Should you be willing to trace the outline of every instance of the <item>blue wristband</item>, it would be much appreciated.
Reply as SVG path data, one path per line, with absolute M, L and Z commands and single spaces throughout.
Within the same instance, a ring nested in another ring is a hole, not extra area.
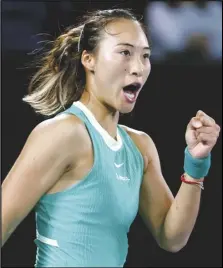
M 189 153 L 188 148 L 189 147 L 186 147 L 185 152 L 184 165 L 184 169 L 185 173 L 186 173 L 193 178 L 198 179 L 202 178 L 206 176 L 207 176 L 209 170 L 211 165 L 211 156 L 210 152 L 209 155 L 207 157 L 203 158 L 193 158 L 191 154 Z

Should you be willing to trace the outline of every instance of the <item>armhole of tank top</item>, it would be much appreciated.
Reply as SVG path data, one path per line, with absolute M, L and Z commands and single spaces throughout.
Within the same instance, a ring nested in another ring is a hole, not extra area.
M 81 115 L 80 117 L 79 114 L 73 113 L 71 110 L 72 107 L 62 113 L 70 114 L 79 118 L 84 124 L 87 131 L 92 144 L 93 156 L 93 163 L 92 167 L 89 171 L 78 183 L 78 184 L 82 182 L 83 181 L 85 181 L 93 171 L 96 167 L 97 169 L 98 161 L 98 149 L 96 143 L 94 141 L 94 137 L 90 130 L 90 126 L 89 128 L 90 123 L 88 123 L 88 121 L 83 119 Z M 82 111 L 79 112 L 82 113 Z
M 68 110 L 61 112 L 64 114 L 70 114 L 74 116 L 77 116 L 84 124 L 88 133 L 92 144 L 93 156 L 93 164 L 90 170 L 78 181 L 65 189 L 61 191 L 50 194 L 46 194 L 41 197 L 44 199 L 50 199 L 56 197 L 56 196 L 65 194 L 71 191 L 81 184 L 88 180 L 91 175 L 94 171 L 95 170 L 97 170 L 99 161 L 98 160 L 98 151 L 97 146 L 93 141 L 93 137 L 87 123 L 79 116 L 78 115 L 73 113 L 68 109 Z

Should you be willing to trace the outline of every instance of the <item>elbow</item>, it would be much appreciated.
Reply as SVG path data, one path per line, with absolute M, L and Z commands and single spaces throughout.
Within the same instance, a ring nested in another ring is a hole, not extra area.
M 6 221 L 4 216 L 5 216 L 3 213 L 2 226 L 2 232 L 1 247 L 5 246 L 4 245 L 15 230 L 18 224 L 15 220 L 14 222 L 12 221 Z
M 187 244 L 187 242 L 183 242 L 185 243 L 178 243 L 174 244 L 174 243 L 171 245 L 165 244 L 167 245 L 159 245 L 161 249 L 162 249 L 168 252 L 173 253 L 177 253 L 183 249 Z
M 157 241 L 160 248 L 168 252 L 173 253 L 177 253 L 180 251 L 187 245 L 190 235 L 180 232 L 175 233 L 173 232 L 169 232 L 168 235 L 164 235 L 164 233 L 163 228 L 159 235 Z
M 174 247 L 165 248 L 167 249 L 163 248 L 164 250 L 169 252 L 172 253 L 177 253 L 183 249 L 185 247 L 183 246 L 174 246 L 176 247 L 172 246 Z
M 160 248 L 168 252 L 173 253 L 178 253 L 180 251 L 182 251 L 180 250 L 184 248 L 184 246 L 173 246 L 171 247 L 162 247 Z

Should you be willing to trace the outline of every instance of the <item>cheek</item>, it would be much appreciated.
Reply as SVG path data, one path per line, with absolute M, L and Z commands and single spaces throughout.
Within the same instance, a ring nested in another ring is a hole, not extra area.
M 144 77 L 147 79 L 150 74 L 151 70 L 151 63 L 149 63 L 151 62 L 147 63 L 145 68 L 144 71 Z
M 122 64 L 118 63 L 113 59 L 111 58 L 107 60 L 100 60 L 100 62 L 98 62 L 96 67 L 95 78 L 99 87 L 103 88 L 105 90 L 104 93 L 105 93 L 107 89 L 111 90 L 111 88 L 116 87 L 117 84 L 121 82 L 120 81 L 121 77 L 123 77 L 125 72 L 125 68 L 123 68 Z
M 125 61 L 123 61 L 121 57 L 118 57 L 113 54 L 112 54 L 104 56 L 102 59 L 99 60 L 97 64 L 97 68 L 99 72 L 99 74 L 103 75 L 107 77 L 111 77 L 111 79 L 114 79 L 114 76 L 118 76 L 117 77 L 124 73 L 127 68 L 127 65 Z

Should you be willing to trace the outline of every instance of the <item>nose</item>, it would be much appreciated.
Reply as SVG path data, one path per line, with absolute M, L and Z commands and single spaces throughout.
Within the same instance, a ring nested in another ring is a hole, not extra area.
M 144 67 L 142 61 L 139 59 L 137 58 L 132 61 L 130 72 L 132 76 L 133 75 L 137 77 L 141 77 L 143 75 Z

